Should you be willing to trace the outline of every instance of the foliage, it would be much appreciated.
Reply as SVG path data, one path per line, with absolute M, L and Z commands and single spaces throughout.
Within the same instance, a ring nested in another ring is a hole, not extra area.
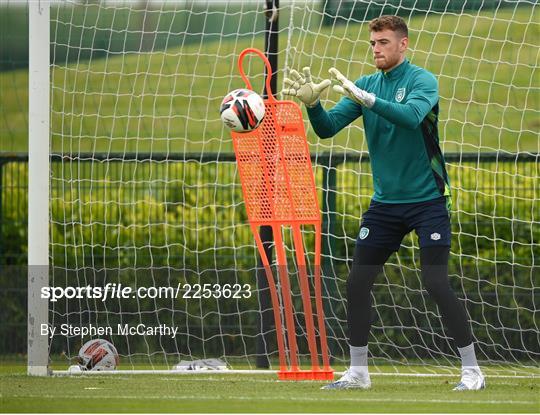
M 218 110 L 223 96 L 244 84 L 236 68 L 237 54 L 246 47 L 264 48 L 263 32 L 254 37 L 226 36 L 217 41 L 211 35 L 192 43 L 190 33 L 180 31 L 180 36 L 167 36 L 171 42 L 182 39 L 185 43 L 163 50 L 157 47 L 150 53 L 116 53 L 117 44 L 110 45 L 111 54 L 71 63 L 59 56 L 51 68 L 52 148 L 53 152 L 162 152 L 166 153 L 232 151 L 231 141 L 220 120 Z M 536 153 L 540 151 L 537 134 L 538 124 L 536 110 L 539 100 L 536 40 L 539 36 L 538 7 L 526 5 L 475 14 L 438 14 L 410 17 L 411 41 L 409 57 L 413 63 L 425 67 L 438 76 L 441 99 L 441 136 L 445 151 L 468 152 L 505 150 L 510 152 L 525 151 Z M 280 23 L 291 33 L 286 47 L 282 46 L 278 58 L 281 66 L 277 76 L 282 79 L 286 70 L 310 65 L 316 78 L 327 77 L 328 68 L 335 65 L 351 79 L 375 71 L 370 58 L 367 24 L 352 23 L 331 28 L 319 28 L 319 15 L 309 8 L 294 9 L 292 5 L 284 5 Z M 2 148 L 11 151 L 27 151 L 27 70 L 0 72 L 0 86 L 5 104 L 0 124 Z M 73 15 L 75 23 L 88 18 L 84 32 L 94 31 L 95 36 L 80 37 L 82 28 L 74 27 L 69 50 L 80 50 L 79 45 L 97 38 L 106 31 L 94 29 L 95 9 L 93 5 L 89 10 L 61 8 L 55 16 L 57 27 L 68 27 Z M 341 151 L 366 150 L 359 122 L 337 135 L 330 145 Z M 248 73 L 256 91 L 263 91 L 263 65 L 252 58 Z M 313 152 L 322 152 L 329 148 L 329 142 L 317 141 L 304 116 Z M 259 25 L 262 11 L 247 10 L 242 24 Z M 102 10 L 98 27 L 110 27 L 112 10 Z M 193 19 L 224 16 L 218 7 L 214 13 L 196 14 Z M 322 98 L 327 107 L 337 101 L 337 96 L 330 92 Z M 205 30 L 221 30 L 222 25 L 209 25 Z M 173 19 L 185 18 L 185 12 L 178 11 Z M 230 9 L 232 21 L 241 15 Z M 123 12 L 118 11 L 118 21 L 124 21 Z M 97 52 L 104 46 L 95 45 Z
M 255 276 L 257 254 L 246 217 L 235 165 L 231 163 L 164 162 L 107 160 L 103 162 L 53 163 L 51 205 L 51 285 L 101 285 L 112 282 L 133 286 L 175 286 L 179 283 L 248 283 L 256 290 Z M 539 288 L 531 277 L 535 272 L 533 254 L 540 238 L 534 195 L 538 192 L 537 165 L 533 162 L 517 163 L 481 161 L 448 165 L 454 188 L 453 245 L 450 269 L 452 284 L 468 308 L 477 338 L 481 341 L 485 355 L 523 357 L 518 350 L 536 350 L 534 312 L 539 306 L 533 302 Z M 184 335 L 178 343 L 161 341 L 157 350 L 186 352 L 203 348 L 223 354 L 234 354 L 253 343 L 257 333 L 258 303 L 255 290 L 250 300 L 144 300 L 100 303 L 93 301 L 55 303 L 53 309 L 56 323 L 67 322 L 76 315 L 79 323 L 109 323 L 142 321 L 154 324 L 166 321 L 178 326 Z M 415 236 L 406 238 L 398 255 L 392 259 L 375 287 L 374 339 L 382 353 L 390 353 L 389 339 L 402 347 L 403 356 L 422 356 L 425 352 L 421 344 L 434 344 L 447 354 L 452 348 L 444 331 L 435 306 L 423 290 L 420 282 L 417 244 Z M 345 350 L 344 317 L 344 284 L 361 215 L 367 207 L 372 189 L 368 165 L 363 162 L 338 165 L 334 227 L 323 269 L 332 310 L 326 317 L 337 343 L 333 352 L 339 355 Z M 26 216 L 26 163 L 11 163 L 4 171 L 4 184 L 19 181 L 17 186 L 3 187 L 12 205 L 4 206 L 3 239 L 12 252 L 24 253 L 27 238 L 21 222 Z M 24 306 L 16 296 L 5 302 L 14 313 L 11 318 L 21 324 L 24 320 Z M 304 231 L 304 242 L 309 252 L 308 259 L 312 265 L 314 234 L 308 226 Z M 70 352 L 78 346 L 75 338 L 67 345 L 53 342 L 53 350 Z M 327 167 L 318 166 L 315 175 L 321 198 L 327 197 L 320 186 Z M 292 260 L 290 266 L 293 293 L 298 307 L 301 303 L 294 274 L 295 266 Z M 147 338 L 142 345 L 132 341 L 125 347 L 151 349 L 157 338 Z M 419 327 L 419 332 L 400 329 L 391 329 L 395 326 Z M 9 275 L 3 274 L 2 287 L 11 287 Z M 291 255 L 293 247 L 287 231 L 284 237 Z M 509 344 L 514 351 L 500 350 L 501 344 Z M 223 331 L 227 333 L 225 342 L 215 336 Z M 126 339 L 122 337 L 115 341 L 121 345 Z
M 219 119 L 218 108 L 223 95 L 244 83 L 235 69 L 238 52 L 247 47 L 263 48 L 262 8 L 240 5 L 220 5 L 210 14 L 193 2 L 153 12 L 127 8 L 53 5 L 51 15 L 54 45 L 51 78 L 51 153 L 67 157 L 61 166 L 53 163 L 51 182 L 50 240 L 51 282 L 58 285 L 115 282 L 140 286 L 208 281 L 254 283 L 257 254 L 246 218 L 235 167 L 230 163 L 149 161 L 156 152 L 168 155 L 231 151 L 231 140 Z M 447 151 L 483 153 L 487 151 L 539 153 L 537 109 L 540 95 L 537 72 L 538 7 L 527 3 L 479 13 L 450 13 L 411 17 L 410 61 L 431 70 L 439 78 L 442 146 Z M 538 167 L 535 163 L 463 162 L 449 164 L 454 189 L 452 283 L 468 308 L 485 356 L 527 358 L 519 350 L 538 352 L 537 324 L 534 319 L 539 292 L 534 277 L 538 271 L 534 256 L 540 239 L 538 221 Z M 181 305 L 151 300 L 106 304 L 88 302 L 55 304 L 52 316 L 61 322 L 76 315 L 85 322 L 116 319 L 121 308 L 125 320 L 169 321 L 183 328 L 182 342 L 155 345 L 156 339 L 146 339 L 124 345 L 140 350 L 210 350 L 225 354 L 253 348 L 259 316 L 256 296 L 244 301 L 191 301 Z M 450 349 L 435 308 L 422 290 L 418 273 L 418 253 L 415 238 L 409 237 L 375 289 L 376 311 L 373 334 L 382 354 L 389 352 L 391 341 L 403 356 L 420 356 L 431 353 L 423 344 L 432 344 L 445 353 Z M 309 8 L 284 4 L 280 20 L 288 30 L 287 46 L 279 52 L 280 77 L 289 69 L 310 65 L 316 78 L 326 77 L 328 67 L 336 65 L 350 77 L 372 72 L 366 24 L 359 23 L 319 28 L 321 16 Z M 371 174 L 367 163 L 346 163 L 337 167 L 337 188 L 327 192 L 321 186 L 327 167 L 316 168 L 321 203 L 331 192 L 337 197 L 333 216 L 323 215 L 334 226 L 326 238 L 324 278 L 332 314 L 327 314 L 338 352 L 344 349 L 344 283 L 361 214 L 367 207 L 371 193 Z M 3 164 L 0 245 L 5 264 L 23 265 L 26 256 L 27 172 L 24 162 Z M 0 124 L 2 150 L 27 151 L 28 71 L 21 69 L 0 73 L 3 108 Z M 24 272 L 0 274 L 3 309 L 3 338 L 25 337 Z M 330 141 L 316 140 L 304 116 L 312 152 L 357 153 L 367 148 L 358 122 Z M 253 59 L 248 70 L 257 91 L 263 85 L 263 65 Z M 111 158 L 90 164 L 77 158 L 82 154 L 106 153 Z M 2 33 L 24 23 L 3 13 Z M 73 338 L 67 345 L 53 343 L 53 350 L 71 352 L 78 344 Z M 305 246 L 313 247 L 314 233 L 305 229 Z M 138 31 L 144 22 L 161 30 Z M 323 98 L 327 107 L 337 99 L 331 93 Z M 143 153 L 151 154 L 145 162 L 136 159 Z M 299 300 L 297 286 L 293 283 L 296 304 Z M 292 248 L 290 235 L 286 235 L 289 253 Z M 419 327 L 417 332 L 399 327 Z M 227 22 L 219 21 L 227 12 Z

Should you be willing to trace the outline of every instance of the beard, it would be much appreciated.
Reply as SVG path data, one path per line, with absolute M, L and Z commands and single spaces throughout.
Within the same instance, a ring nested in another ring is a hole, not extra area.
M 399 56 L 392 59 L 388 59 L 388 57 L 382 57 L 378 59 L 374 58 L 374 62 L 377 69 L 382 70 L 386 70 L 392 68 L 398 64 L 399 60 Z

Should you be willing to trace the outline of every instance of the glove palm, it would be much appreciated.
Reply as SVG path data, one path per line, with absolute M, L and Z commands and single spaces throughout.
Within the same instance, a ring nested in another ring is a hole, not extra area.
M 296 97 L 308 107 L 314 107 L 319 102 L 321 93 L 331 85 L 331 80 L 326 79 L 317 84 L 313 82 L 309 67 L 303 67 L 303 76 L 295 70 L 291 70 L 290 75 L 289 73 L 290 78 L 284 78 L 284 85 L 287 87 L 282 90 L 282 94 Z
M 366 107 L 371 108 L 374 104 L 376 99 L 375 95 L 359 88 L 351 81 L 349 80 L 335 68 L 331 68 L 328 72 L 332 75 L 333 79 L 337 84 L 332 87 L 334 91 L 340 94 L 348 97 L 357 103 Z

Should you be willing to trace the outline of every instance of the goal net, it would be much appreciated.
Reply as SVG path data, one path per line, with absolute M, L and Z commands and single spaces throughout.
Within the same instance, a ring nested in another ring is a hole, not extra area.
M 244 86 L 235 65 L 240 52 L 247 47 L 265 48 L 265 23 L 270 15 L 263 1 L 183 1 L 63 1 L 50 4 L 51 57 L 49 258 L 51 287 L 109 287 L 108 298 L 66 290 L 55 301 L 49 300 L 49 325 L 57 329 L 48 343 L 52 368 L 64 369 L 73 362 L 82 343 L 92 338 L 109 338 L 119 350 L 121 369 L 170 369 L 181 360 L 220 358 L 236 369 L 254 369 L 267 359 L 275 370 L 277 361 L 276 333 L 266 287 L 260 285 L 258 252 L 248 225 L 230 135 L 219 119 L 219 105 L 227 92 Z M 538 176 L 540 87 L 538 67 L 540 7 L 532 1 L 281 1 L 279 13 L 278 85 L 289 70 L 310 66 L 316 80 L 324 79 L 333 65 L 352 80 L 374 71 L 367 22 L 380 14 L 400 14 L 408 22 L 410 34 L 409 60 L 435 74 L 440 84 L 440 134 L 452 185 L 453 208 L 452 217 L 451 284 L 466 307 L 481 363 L 494 371 L 528 373 L 537 366 L 540 355 L 539 305 L 540 193 Z M 372 194 L 372 178 L 361 119 L 329 140 L 318 140 L 305 117 L 323 218 L 323 286 L 328 341 L 334 369 L 343 369 L 348 363 L 345 286 L 360 221 Z M 412 235 L 405 238 L 398 253 L 392 256 L 373 288 L 373 326 L 369 341 L 372 371 L 444 372 L 459 365 L 455 345 L 442 323 L 438 309 L 421 286 L 417 239 Z M 300 358 L 308 360 L 305 327 L 291 234 L 285 230 Z M 245 68 L 257 93 L 263 93 L 264 67 L 258 59 L 247 59 Z M 309 272 L 313 272 L 314 234 L 310 229 L 303 230 Z M 330 91 L 321 100 L 328 110 L 339 98 Z M 131 290 L 125 298 L 120 295 L 125 286 Z

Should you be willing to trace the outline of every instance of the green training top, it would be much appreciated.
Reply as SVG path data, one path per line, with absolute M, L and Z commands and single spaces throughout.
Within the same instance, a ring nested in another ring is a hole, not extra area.
M 375 103 L 371 109 L 366 108 L 346 97 L 342 98 L 331 110 L 325 111 L 320 103 L 306 111 L 317 135 L 322 138 L 330 138 L 359 117 L 363 116 L 365 133 L 369 151 L 373 177 L 374 191 L 373 200 L 385 203 L 404 203 L 425 201 L 450 195 L 450 188 L 443 155 L 440 149 L 437 124 L 439 108 L 438 84 L 436 78 L 428 71 L 405 61 L 389 72 L 380 71 L 374 74 L 362 77 L 355 82 L 356 86 L 376 95 Z

